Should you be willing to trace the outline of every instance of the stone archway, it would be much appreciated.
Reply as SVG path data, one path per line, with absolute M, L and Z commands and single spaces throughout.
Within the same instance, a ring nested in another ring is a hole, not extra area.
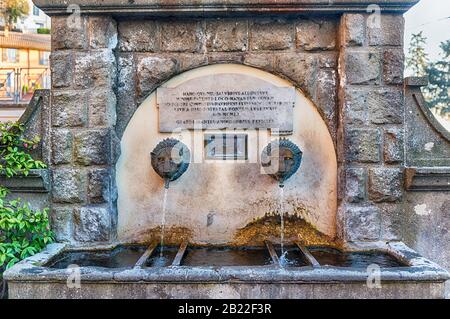
M 168 229 L 178 236 L 187 235 L 193 243 L 204 244 L 236 243 L 237 232 L 249 224 L 272 214 L 276 214 L 279 209 L 280 200 L 279 188 L 268 176 L 262 175 L 258 163 L 233 163 L 217 161 L 212 163 L 194 163 L 183 177 L 172 185 L 168 195 L 166 219 Z M 116 178 L 118 189 L 118 240 L 128 242 L 140 242 L 150 240 L 158 230 L 162 217 L 163 184 L 150 165 L 150 152 L 161 140 L 175 134 L 158 132 L 158 111 L 155 91 L 139 106 L 128 124 L 121 141 L 121 155 L 116 166 Z M 300 171 L 289 182 L 284 190 L 285 208 L 287 215 L 300 217 L 329 237 L 336 237 L 337 187 L 337 162 L 333 141 L 326 125 L 316 107 L 299 90 L 295 90 L 296 99 L 293 116 L 294 130 L 288 138 L 300 146 L 304 153 L 304 160 Z M 195 69 L 176 76 L 161 86 L 169 88 L 179 86 L 189 80 L 214 74 L 244 74 L 255 79 L 276 86 L 293 86 L 288 82 L 272 74 L 247 66 L 228 64 L 219 64 Z M 268 141 L 275 138 L 267 131 L 250 133 L 248 138 L 250 151 L 257 156 L 265 145 L 262 140 Z M 202 139 L 203 132 L 186 131 L 175 135 L 192 149 L 197 147 L 192 143 L 198 138 Z M 255 152 L 251 150 L 252 146 L 259 147 Z

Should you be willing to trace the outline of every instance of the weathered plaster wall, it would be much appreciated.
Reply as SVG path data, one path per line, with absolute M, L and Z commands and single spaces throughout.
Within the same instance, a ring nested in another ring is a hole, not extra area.
M 402 237 L 407 244 L 421 252 L 425 256 L 437 262 L 446 269 L 450 269 L 450 254 L 449 250 L 450 236 L 450 197 L 448 192 L 407 192 L 405 204 L 405 216 L 398 221 L 401 225 L 398 230 L 401 232 Z
M 121 141 L 122 151 L 117 166 L 118 204 L 118 240 L 129 242 L 138 241 L 147 241 L 155 234 L 151 231 L 161 226 L 164 186 L 163 181 L 154 171 L 150 164 L 150 153 L 157 144 L 165 138 L 172 136 L 179 139 L 189 147 L 193 161 L 188 170 L 181 178 L 171 184 L 168 194 L 165 219 L 167 228 L 188 228 L 192 234 L 191 242 L 201 244 L 217 244 L 234 242 L 237 231 L 256 219 L 261 218 L 268 214 L 280 214 L 280 204 L 286 215 L 298 215 L 313 225 L 320 231 L 334 238 L 336 233 L 337 167 L 335 149 L 329 132 L 317 109 L 301 92 L 297 91 L 297 95 L 293 118 L 294 132 L 288 138 L 299 146 L 303 152 L 302 164 L 298 172 L 286 182 L 282 205 L 279 184 L 261 172 L 259 157 L 263 149 L 275 136 L 271 136 L 268 130 L 252 131 L 237 130 L 232 132 L 249 134 L 248 148 L 250 162 L 208 161 L 203 160 L 203 132 L 159 133 L 158 118 L 159 111 L 156 102 L 156 93 L 152 94 L 145 100 L 134 114 L 125 131 Z M 162 87 L 175 87 L 191 79 L 217 74 L 241 74 L 249 76 L 255 81 L 283 87 L 292 86 L 288 82 L 270 74 L 250 67 L 231 64 L 223 64 L 200 68 L 187 72 L 164 83 Z M 223 83 L 225 90 L 227 84 Z
M 406 197 L 404 215 L 398 217 L 394 220 L 397 224 L 396 228 L 400 238 L 402 238 L 406 244 L 415 249 L 423 255 L 448 270 L 450 270 L 450 194 L 448 190 L 445 192 L 407 192 Z M 446 296 L 450 299 L 450 282 L 447 282 Z
M 338 17 L 330 16 L 319 18 L 274 19 L 270 18 L 248 19 L 244 18 L 226 19 L 190 19 L 172 20 L 168 19 L 118 20 L 118 98 L 117 109 L 118 119 L 116 129 L 118 136 L 120 136 L 137 107 L 148 95 L 160 85 L 174 76 L 185 71 L 208 65 L 228 63 L 248 65 L 277 75 L 288 80 L 301 90 L 314 102 L 328 127 L 334 141 L 336 137 L 337 71 L 337 43 Z M 247 185 L 252 188 L 251 196 L 247 191 L 247 199 L 238 198 L 242 217 L 228 223 L 224 213 L 232 210 L 233 214 L 240 210 L 225 198 L 233 198 L 246 183 L 239 179 L 239 185 L 230 184 L 231 197 L 222 195 L 216 205 L 207 205 L 193 208 L 196 213 L 191 213 L 183 219 L 190 225 L 197 223 L 205 226 L 207 215 L 217 215 L 216 225 L 220 228 L 220 217 L 224 227 L 220 229 L 206 228 L 196 231 L 198 239 L 201 233 L 204 239 L 231 238 L 230 235 L 238 228 L 244 226 L 254 218 L 274 211 L 278 194 L 267 195 L 263 197 L 265 203 L 259 203 L 266 183 L 257 183 L 258 187 Z M 335 236 L 335 204 L 329 204 L 328 195 L 321 204 L 305 201 L 312 216 L 309 220 L 320 229 L 331 236 Z M 300 204 L 308 195 L 296 196 L 292 196 L 292 205 L 289 211 L 299 211 Z M 148 227 L 152 228 L 160 223 L 159 214 L 153 214 L 152 221 Z M 161 208 L 161 193 L 154 204 L 153 210 Z M 259 168 L 255 164 L 253 169 L 248 169 L 244 176 Z M 269 193 L 274 193 L 273 187 L 269 187 Z M 199 200 L 196 205 L 200 205 L 205 201 Z M 328 183 L 325 177 L 322 186 Z M 211 177 L 217 175 L 214 169 Z M 186 215 L 181 212 L 175 216 Z M 328 173 L 333 175 L 334 168 Z M 149 216 L 148 211 L 142 215 Z

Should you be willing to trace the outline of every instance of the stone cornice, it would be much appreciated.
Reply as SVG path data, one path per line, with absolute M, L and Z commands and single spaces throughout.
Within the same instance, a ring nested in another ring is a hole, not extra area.
M 337 14 L 348 12 L 372 13 L 374 9 L 369 5 L 378 5 L 381 12 L 404 13 L 420 0 L 245 0 L 130 0 L 78 0 L 74 1 L 60 0 L 34 0 L 34 3 L 46 13 L 52 15 L 71 14 L 74 10 L 68 9 L 70 4 L 77 4 L 80 8 L 82 14 L 109 14 L 119 16 L 142 15 L 165 16 L 206 16 L 249 15 L 300 14 L 304 13 Z
M 414 168 L 405 168 L 405 186 L 406 190 L 411 191 L 450 191 L 450 167 L 434 167 L 428 168 L 424 167 L 420 168 L 412 167 Z

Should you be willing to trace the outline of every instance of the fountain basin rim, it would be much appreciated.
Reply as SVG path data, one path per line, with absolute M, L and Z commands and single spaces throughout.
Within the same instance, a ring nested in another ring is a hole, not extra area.
M 145 268 L 118 268 L 80 267 L 81 282 L 121 283 L 125 282 L 160 283 L 288 283 L 328 283 L 351 282 L 367 282 L 368 271 L 363 268 L 356 268 L 324 266 L 315 268 L 311 266 L 282 268 L 277 265 L 267 266 L 239 266 L 205 267 L 177 266 Z M 367 251 L 380 250 L 390 253 L 410 266 L 389 268 L 381 268 L 381 282 L 443 282 L 450 279 L 449 273 L 438 265 L 430 261 L 400 242 L 393 243 L 354 243 L 348 247 L 349 250 L 358 251 Z M 52 269 L 44 266 L 62 253 L 83 250 L 104 250 L 124 245 L 119 244 L 104 246 L 78 247 L 70 247 L 65 244 L 50 244 L 41 252 L 18 263 L 4 273 L 4 279 L 10 282 L 66 282 L 70 274 L 66 269 Z

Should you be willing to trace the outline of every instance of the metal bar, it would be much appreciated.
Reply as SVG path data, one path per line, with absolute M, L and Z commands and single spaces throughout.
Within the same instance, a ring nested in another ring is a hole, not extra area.
M 279 265 L 280 265 L 280 262 L 277 254 L 274 248 L 272 243 L 268 241 L 265 241 L 266 246 L 269 252 L 274 263 L 274 264 Z
M 19 74 L 17 69 L 16 68 L 14 75 L 15 73 L 14 82 L 14 88 L 15 86 L 14 95 L 14 102 L 17 103 L 20 101 L 20 90 L 19 85 L 20 87 L 19 80 Z
M 315 258 L 309 251 L 307 248 L 298 242 L 295 242 L 295 243 L 299 248 L 307 259 L 311 264 L 314 267 L 320 267 L 320 264 Z
M 172 266 L 180 266 L 182 259 L 185 253 L 186 249 L 188 245 L 188 243 L 189 242 L 185 241 L 180 245 L 180 247 L 173 261 Z
M 156 241 L 154 242 L 148 246 L 147 250 L 144 253 L 135 264 L 134 268 L 142 268 L 147 260 L 151 255 L 157 246 L 158 244 L 158 242 Z

